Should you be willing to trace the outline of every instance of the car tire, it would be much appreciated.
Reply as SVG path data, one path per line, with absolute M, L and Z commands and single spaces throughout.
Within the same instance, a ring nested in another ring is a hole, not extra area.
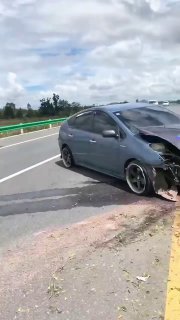
M 69 147 L 68 146 L 64 146 L 62 149 L 61 155 L 62 159 L 62 160 L 64 167 L 69 169 L 69 168 L 73 167 L 74 163 L 74 161 L 72 153 Z
M 153 194 L 153 185 L 151 181 L 145 166 L 138 161 L 131 161 L 127 166 L 125 171 L 126 181 L 128 185 L 132 192 L 138 195 L 145 196 Z

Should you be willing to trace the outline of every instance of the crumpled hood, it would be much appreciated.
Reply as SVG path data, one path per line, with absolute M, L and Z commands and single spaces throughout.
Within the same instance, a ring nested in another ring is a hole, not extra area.
M 144 134 L 145 135 L 149 135 L 159 137 L 169 142 L 175 146 L 179 149 L 180 149 L 180 124 L 178 125 L 179 124 L 169 127 L 154 127 L 138 128 L 140 132 Z

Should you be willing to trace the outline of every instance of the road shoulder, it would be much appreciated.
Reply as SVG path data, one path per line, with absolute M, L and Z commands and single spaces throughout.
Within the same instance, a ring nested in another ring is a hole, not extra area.
M 40 320 L 53 319 L 94 320 L 101 319 L 114 320 L 119 319 L 132 320 L 162 319 L 165 303 L 166 280 L 167 278 L 173 214 L 170 206 L 154 207 L 144 203 L 128 206 L 123 206 L 100 217 L 92 218 L 85 221 L 63 229 L 49 230 L 34 235 L 33 239 L 16 250 L 8 251 L 1 261 L 0 285 L 1 305 L 1 316 L 5 319 L 33 319 Z

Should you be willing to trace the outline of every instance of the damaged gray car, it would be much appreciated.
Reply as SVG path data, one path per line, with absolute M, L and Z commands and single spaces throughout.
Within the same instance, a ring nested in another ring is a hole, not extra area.
M 125 180 L 132 191 L 139 195 L 148 195 L 154 192 L 159 195 L 175 202 L 180 184 L 180 117 L 176 114 L 162 107 L 153 105 L 137 103 L 133 104 L 125 103 L 127 104 L 117 104 L 83 110 L 67 119 L 60 128 L 59 135 L 59 145 L 62 159 L 65 167 L 69 168 L 74 165 L 79 165 L 85 167 Z

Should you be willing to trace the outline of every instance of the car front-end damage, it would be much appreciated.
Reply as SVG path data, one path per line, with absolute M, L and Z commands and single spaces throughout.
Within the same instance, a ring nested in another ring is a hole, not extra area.
M 140 135 L 142 139 L 149 143 L 149 147 L 153 149 L 157 153 L 161 160 L 161 165 L 155 166 L 148 166 L 147 171 L 148 169 L 148 174 L 151 180 L 155 193 L 161 196 L 166 199 L 173 201 L 176 201 L 179 188 L 180 188 L 180 152 L 179 148 L 168 141 L 158 136 L 147 134 L 141 132 Z
M 153 183 L 155 193 L 169 200 L 176 201 L 179 187 L 180 185 L 180 174 L 179 176 L 180 169 L 180 165 L 176 163 L 176 159 L 174 162 L 174 159 L 170 160 L 165 158 L 164 161 L 164 166 L 161 168 L 153 168 L 155 171 L 155 177 Z

